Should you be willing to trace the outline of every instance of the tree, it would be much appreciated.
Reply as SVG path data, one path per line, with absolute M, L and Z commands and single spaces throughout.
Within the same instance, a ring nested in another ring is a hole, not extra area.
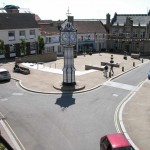
M 26 48 L 27 50 L 26 44 L 26 40 L 24 39 L 20 39 L 21 43 L 20 44 L 20 52 L 24 53 L 25 56 L 26 54 Z
M 4 41 L 0 39 L 0 54 L 5 54 L 6 53 L 5 48 Z
M 38 48 L 39 54 L 42 54 L 42 52 L 44 48 L 44 39 L 40 36 L 38 36 Z

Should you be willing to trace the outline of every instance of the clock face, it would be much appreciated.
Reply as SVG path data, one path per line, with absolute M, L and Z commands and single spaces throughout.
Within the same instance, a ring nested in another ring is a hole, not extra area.
M 62 41 L 64 42 L 68 42 L 69 40 L 69 34 L 67 32 L 63 32 L 65 33 L 62 33 Z
M 70 38 L 71 42 L 76 42 L 76 33 L 75 32 L 71 32 L 70 34 Z
M 77 37 L 76 38 L 77 34 L 77 33 L 73 31 L 74 32 L 61 32 L 61 45 L 76 45 Z

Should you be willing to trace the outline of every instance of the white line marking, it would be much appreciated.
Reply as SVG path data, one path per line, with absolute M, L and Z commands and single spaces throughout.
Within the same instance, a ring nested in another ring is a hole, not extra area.
M 18 144 L 13 136 L 5 124 L 1 119 L 0 122 L 6 132 L 10 139 L 13 144 L 17 150 L 21 150 L 20 146 Z
M 118 94 L 113 94 L 113 96 L 118 97 Z
M 135 86 L 134 86 L 126 84 L 120 83 L 109 81 L 106 82 L 102 84 L 105 85 L 114 87 L 123 89 L 131 91 L 135 89 L 137 87 Z
M 0 101 L 7 101 L 9 99 L 5 98 L 1 98 L 3 99 L 0 99 Z
M 22 93 L 12 93 L 12 95 L 16 96 L 20 96 L 24 94 Z

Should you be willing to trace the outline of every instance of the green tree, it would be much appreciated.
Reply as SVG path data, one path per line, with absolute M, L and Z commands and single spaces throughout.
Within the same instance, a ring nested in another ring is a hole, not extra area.
M 5 48 L 4 41 L 0 39 L 0 54 L 5 54 L 6 53 Z
M 44 49 L 44 39 L 40 36 L 38 36 L 38 50 L 39 54 L 42 54 L 42 52 Z
M 20 52 L 24 53 L 25 56 L 26 54 L 27 47 L 26 44 L 26 40 L 24 39 L 20 39 L 21 43 L 20 44 Z
M 0 145 L 0 150 L 7 150 L 3 144 L 1 142 Z

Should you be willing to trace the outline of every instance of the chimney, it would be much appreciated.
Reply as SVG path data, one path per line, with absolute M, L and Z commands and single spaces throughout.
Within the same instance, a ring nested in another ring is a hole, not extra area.
M 68 16 L 68 22 L 72 23 L 73 26 L 74 21 L 74 17 L 72 16 Z
M 110 15 L 109 12 L 106 16 L 106 28 L 109 33 L 110 23 Z
M 18 6 L 10 5 L 6 5 L 4 8 L 6 12 L 10 14 L 15 13 L 19 13 L 19 7 Z

